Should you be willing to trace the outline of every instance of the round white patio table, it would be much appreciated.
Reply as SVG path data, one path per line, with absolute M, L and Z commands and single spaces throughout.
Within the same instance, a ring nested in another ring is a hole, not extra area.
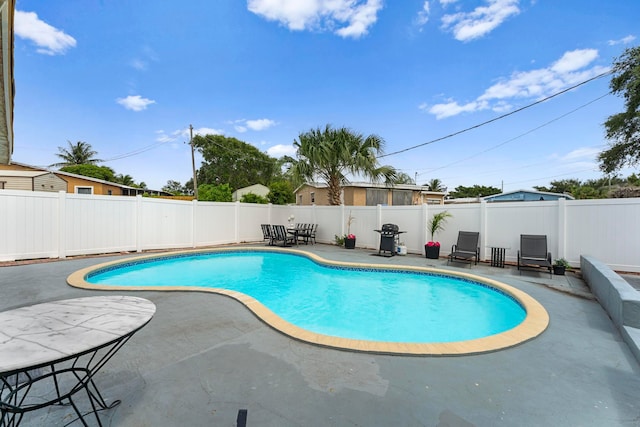
M 97 412 L 117 405 L 121 402 L 117 400 L 108 405 L 102 397 L 92 378 L 128 340 L 132 335 L 148 323 L 155 313 L 155 305 L 146 299 L 128 296 L 96 296 L 49 302 L 0 312 L 0 426 L 17 426 L 25 413 L 55 404 L 71 404 L 83 425 L 88 425 L 83 416 L 94 413 L 98 425 L 102 425 Z M 90 409 L 83 413 L 78 406 L 75 394 L 84 389 L 90 403 Z

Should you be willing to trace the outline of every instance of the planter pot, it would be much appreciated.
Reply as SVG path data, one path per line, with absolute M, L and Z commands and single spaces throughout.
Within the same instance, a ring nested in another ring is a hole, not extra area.
M 553 271 L 555 275 L 565 275 L 565 273 L 566 267 L 561 265 L 554 265 L 553 267 Z
M 437 259 L 439 258 L 440 246 L 429 246 L 425 245 L 425 254 L 426 258 L 431 259 Z
M 351 239 L 347 238 L 345 240 L 345 248 L 348 249 L 354 249 L 356 244 L 356 240 L 355 238 Z
M 407 247 L 403 245 L 399 245 L 398 247 L 397 245 L 397 254 L 400 255 L 407 255 Z

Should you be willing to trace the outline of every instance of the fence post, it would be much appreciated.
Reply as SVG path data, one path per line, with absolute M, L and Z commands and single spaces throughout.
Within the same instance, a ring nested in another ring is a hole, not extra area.
M 429 237 L 427 228 L 428 216 L 428 206 L 425 202 L 424 204 L 423 202 L 421 211 L 422 231 L 422 245 L 424 245 L 429 241 Z
M 558 198 L 558 227 L 557 231 L 558 241 L 558 245 L 557 258 L 566 258 L 566 198 Z
M 480 242 L 480 260 L 485 260 L 486 258 L 487 243 L 489 239 L 487 223 L 487 204 L 486 200 L 481 200 L 479 207 L 479 220 Z
M 142 195 L 139 194 L 135 196 L 136 198 L 136 210 L 135 208 L 136 216 L 136 252 L 142 252 L 142 240 L 143 226 L 142 228 L 143 220 L 142 205 L 143 201 L 142 199 Z
M 381 204 L 377 204 L 376 207 L 376 212 L 377 222 L 376 227 L 377 229 L 381 229 L 383 223 L 382 212 L 382 206 Z
M 66 191 L 59 191 L 58 204 L 58 258 L 62 259 L 66 258 L 66 237 L 67 233 L 66 226 Z
M 192 203 L 192 209 L 191 222 L 192 220 L 191 229 L 191 244 L 192 248 L 196 248 L 197 244 L 196 239 L 198 226 L 197 222 L 197 218 L 198 200 L 193 198 Z
M 234 239 L 235 243 L 240 243 L 239 230 L 240 205 L 240 201 L 236 201 L 235 203 L 234 216 Z

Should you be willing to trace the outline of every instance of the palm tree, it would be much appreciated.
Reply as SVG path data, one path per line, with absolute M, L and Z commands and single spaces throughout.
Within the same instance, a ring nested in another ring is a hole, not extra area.
M 446 191 L 446 187 L 442 184 L 441 180 L 436 178 L 432 178 L 427 184 L 424 185 L 427 187 L 428 191 L 440 192 L 444 192 Z
M 134 179 L 129 175 L 118 174 L 116 177 L 116 181 L 121 184 L 128 186 L 134 186 L 136 185 Z
M 68 148 L 58 147 L 59 152 L 55 155 L 63 160 L 63 162 L 52 164 L 51 167 L 61 167 L 74 165 L 91 164 L 102 162 L 102 160 L 93 158 L 98 153 L 92 149 L 91 145 L 83 141 L 79 141 L 75 144 L 73 144 L 68 140 Z
M 375 135 L 364 136 L 344 127 L 335 130 L 329 124 L 323 129 L 319 128 L 300 134 L 294 145 L 297 149 L 297 159 L 292 159 L 291 170 L 295 181 L 299 183 L 306 182 L 319 178 L 328 184 L 328 197 L 330 205 L 340 205 L 340 198 L 343 185 L 349 182 L 347 175 L 360 175 L 378 182 L 382 177 L 387 184 L 392 184 L 396 176 L 396 170 L 390 166 L 379 166 L 376 156 L 382 152 L 384 141 L 379 137 Z

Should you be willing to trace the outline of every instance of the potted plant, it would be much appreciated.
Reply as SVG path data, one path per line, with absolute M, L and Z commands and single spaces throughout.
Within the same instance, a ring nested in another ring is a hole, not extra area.
M 356 240 L 356 236 L 353 234 L 348 234 L 345 238 L 344 242 L 346 250 L 347 249 L 353 249 L 355 248 Z
M 560 259 L 556 259 L 553 265 L 553 271 L 555 275 L 565 275 L 565 271 L 570 269 L 571 268 L 568 262 L 563 258 L 558 258 Z
M 356 240 L 356 236 L 350 232 L 350 227 L 353 222 L 355 219 L 352 215 L 350 210 L 350 212 L 347 221 L 347 233 L 348 233 L 344 238 L 344 240 L 345 248 L 349 249 L 353 249 L 355 248 Z
M 440 242 L 436 241 L 435 237 L 437 233 L 444 230 L 444 226 L 448 218 L 454 216 L 447 211 L 443 211 L 435 214 L 433 216 L 429 221 L 427 225 L 428 230 L 431 236 L 431 240 L 425 244 L 425 254 L 426 258 L 433 259 L 439 259 Z

